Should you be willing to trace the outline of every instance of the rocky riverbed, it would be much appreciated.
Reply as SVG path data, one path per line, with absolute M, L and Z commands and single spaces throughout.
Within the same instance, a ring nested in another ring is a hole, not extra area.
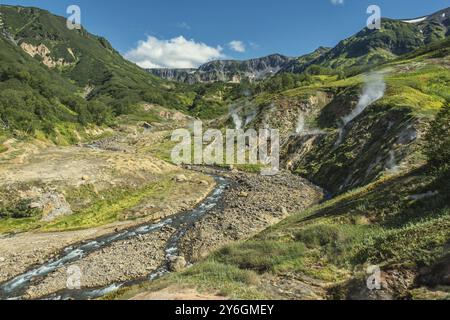
M 323 196 L 322 190 L 299 176 L 284 171 L 274 176 L 267 176 L 233 171 L 224 175 L 232 181 L 218 206 L 212 209 L 201 221 L 197 222 L 193 228 L 189 229 L 182 241 L 181 248 L 190 261 L 195 261 L 223 245 L 235 241 L 249 238 L 290 215 L 301 211 L 319 202 Z M 202 171 L 207 173 L 222 174 L 214 170 L 208 169 Z
M 111 284 L 125 282 L 131 279 L 135 279 L 144 278 L 157 269 L 161 263 L 165 258 L 165 249 L 166 243 L 175 230 L 171 228 L 167 227 L 155 233 L 139 236 L 132 239 L 116 242 L 105 248 L 101 249 L 70 265 L 61 267 L 47 277 L 41 282 L 36 285 L 29 288 L 25 294 L 25 298 L 34 299 L 54 293 L 66 289 L 68 276 L 70 267 L 77 267 L 81 272 L 81 287 L 105 287 Z

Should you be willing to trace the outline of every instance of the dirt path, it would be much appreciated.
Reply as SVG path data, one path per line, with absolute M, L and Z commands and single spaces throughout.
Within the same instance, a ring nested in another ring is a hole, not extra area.
M 129 300 L 143 300 L 150 301 L 148 300 L 169 301 L 184 301 L 182 300 L 191 301 L 206 301 L 210 300 L 215 301 L 222 300 L 226 300 L 226 298 L 222 296 L 215 294 L 199 293 L 196 289 L 185 288 L 177 286 L 172 286 L 156 292 L 146 292 L 138 294 L 130 298 Z

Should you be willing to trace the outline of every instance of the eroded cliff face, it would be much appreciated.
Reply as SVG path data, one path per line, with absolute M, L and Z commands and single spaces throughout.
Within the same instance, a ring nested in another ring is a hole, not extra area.
M 196 73 L 197 69 L 178 69 L 160 68 L 156 68 L 154 69 L 148 69 L 149 72 L 154 75 L 161 78 L 172 81 L 180 82 L 184 83 L 193 84 L 200 81 L 197 81 Z
M 294 59 L 292 58 L 276 54 L 261 58 L 242 61 L 232 60 L 225 60 L 213 61 L 205 64 L 196 69 L 149 69 L 148 71 L 153 74 L 164 79 L 191 84 L 198 83 L 225 82 L 238 83 L 244 80 L 260 80 L 275 74 L 285 67 L 285 66 Z
M 304 142 L 305 137 L 297 137 L 290 143 L 292 152 L 287 152 L 286 157 L 292 161 L 291 165 L 293 170 L 308 177 L 309 179 L 322 186 L 334 194 L 340 193 L 354 188 L 362 186 L 374 181 L 386 172 L 394 172 L 407 165 L 415 150 L 417 140 L 420 134 L 421 128 L 419 121 L 411 115 L 407 109 L 393 109 L 388 106 L 374 105 L 349 124 L 343 136 L 339 130 L 328 130 L 324 133 L 309 136 L 309 139 Z
M 46 46 L 42 44 L 35 46 L 25 42 L 21 42 L 20 46 L 24 51 L 32 57 L 38 57 L 44 65 L 50 68 L 54 68 L 59 66 L 62 67 L 71 65 L 72 63 L 67 61 L 63 58 L 56 58 L 52 57 L 52 53 L 50 49 Z M 70 48 L 66 48 L 67 52 L 75 60 L 76 58 L 73 53 L 73 52 Z
M 338 194 L 374 181 L 386 173 L 392 173 L 411 166 L 416 160 L 416 154 L 425 125 L 406 108 L 392 107 L 376 101 L 342 129 L 342 118 L 353 111 L 357 104 L 361 88 L 355 87 L 328 91 L 318 91 L 307 96 L 292 98 L 282 98 L 266 105 L 260 106 L 258 113 L 247 127 L 259 128 L 267 127 L 280 129 L 281 143 L 280 155 L 282 167 L 298 173 L 333 194 Z

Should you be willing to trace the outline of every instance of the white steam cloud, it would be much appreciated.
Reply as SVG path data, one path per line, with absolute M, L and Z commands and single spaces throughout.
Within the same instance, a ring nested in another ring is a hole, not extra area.
M 386 88 L 386 84 L 384 80 L 383 74 L 378 72 L 376 73 L 372 73 L 366 77 L 362 95 L 359 100 L 358 104 L 352 113 L 342 119 L 345 126 L 350 122 L 360 115 L 368 106 L 380 99 L 384 96 Z
M 242 121 L 239 115 L 235 112 L 232 113 L 232 117 L 235 127 L 235 129 L 239 130 L 242 129 Z
M 339 137 L 336 143 L 336 147 L 341 144 L 345 134 L 345 127 L 362 113 L 363 113 L 366 108 L 383 97 L 385 93 L 386 89 L 386 85 L 383 74 L 379 72 L 375 72 L 370 74 L 365 78 L 365 82 L 362 94 L 355 109 L 348 115 L 342 118 L 342 125 L 339 130 Z

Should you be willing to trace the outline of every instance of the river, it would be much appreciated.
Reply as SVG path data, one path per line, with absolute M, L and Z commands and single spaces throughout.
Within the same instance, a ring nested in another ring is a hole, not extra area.
M 167 262 L 170 258 L 179 255 L 179 250 L 178 246 L 180 241 L 188 229 L 198 221 L 213 208 L 217 205 L 228 184 L 227 180 L 221 177 L 215 177 L 217 185 L 211 194 L 203 201 L 193 209 L 167 218 L 157 223 L 142 225 L 134 227 L 116 234 L 107 235 L 78 245 L 65 248 L 59 256 L 39 266 L 36 266 L 25 273 L 14 278 L 0 285 L 0 300 L 18 300 L 23 299 L 27 289 L 34 285 L 56 270 L 64 266 L 69 265 L 85 257 L 89 254 L 108 246 L 115 242 L 130 239 L 155 232 L 166 226 L 173 227 L 176 231 L 168 240 L 165 247 L 166 261 L 144 279 L 134 280 L 136 279 L 121 283 L 113 283 L 105 287 L 97 288 L 65 290 L 43 298 L 46 299 L 59 300 L 76 299 L 78 300 L 99 298 L 122 287 L 132 285 L 144 281 L 153 280 L 169 273 Z

